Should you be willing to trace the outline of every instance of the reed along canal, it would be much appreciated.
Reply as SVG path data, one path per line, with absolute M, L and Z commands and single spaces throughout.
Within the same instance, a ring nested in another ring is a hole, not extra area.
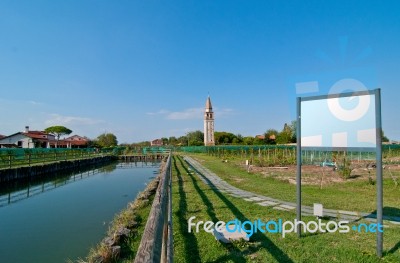
M 148 183 L 158 175 L 159 163 L 123 163 L 119 162 L 75 173 L 51 175 L 46 180 L 38 181 L 12 183 L 5 185 L 0 185 L 0 262 L 20 263 L 31 262 L 50 263 L 65 262 L 69 259 L 74 260 L 86 257 L 90 249 L 103 239 L 114 215 L 126 207 L 129 202 L 134 200 L 138 193 L 143 190 Z

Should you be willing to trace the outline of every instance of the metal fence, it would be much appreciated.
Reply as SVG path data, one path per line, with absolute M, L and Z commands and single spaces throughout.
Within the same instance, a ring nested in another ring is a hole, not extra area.
M 114 149 L 99 149 L 91 148 L 77 149 L 55 148 L 50 149 L 46 148 L 42 148 L 26 149 L 19 148 L 15 149 L 0 149 L 0 169 L 13 168 L 23 166 L 32 166 L 38 164 L 43 164 L 60 161 L 64 161 L 91 158 L 113 154 L 115 153 Z
M 194 153 L 204 153 L 221 158 L 237 157 L 243 159 L 247 159 L 262 166 L 279 165 L 292 165 L 296 164 L 296 145 L 220 145 L 216 146 L 197 146 L 181 147 L 175 150 L 180 151 Z M 330 162 L 344 159 L 354 161 L 375 161 L 375 152 L 367 152 L 361 151 L 357 152 L 351 151 L 347 152 L 339 151 L 306 150 L 302 150 L 302 164 L 315 164 L 317 165 L 326 162 Z M 400 163 L 400 145 L 383 145 L 383 157 L 384 163 Z

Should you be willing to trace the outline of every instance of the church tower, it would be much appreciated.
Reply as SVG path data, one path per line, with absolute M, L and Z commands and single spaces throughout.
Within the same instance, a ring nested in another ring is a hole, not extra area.
M 204 145 L 207 146 L 211 146 L 215 145 L 214 136 L 214 114 L 212 110 L 211 100 L 209 95 L 206 102 L 204 117 Z

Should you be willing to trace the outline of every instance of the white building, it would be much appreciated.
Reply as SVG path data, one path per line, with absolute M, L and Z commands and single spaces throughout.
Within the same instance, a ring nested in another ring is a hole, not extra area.
M 44 132 L 40 131 L 30 131 L 28 126 L 26 126 L 24 132 L 18 132 L 0 139 L 0 147 L 3 148 L 17 147 L 20 148 L 50 148 L 50 143 L 55 140 L 54 135 L 48 134 Z
M 28 126 L 26 126 L 24 132 L 18 132 L 14 134 L 0 138 L 0 148 L 84 148 L 88 147 L 89 139 L 78 135 L 74 135 L 65 139 L 59 140 L 57 141 L 54 135 L 47 133 L 43 131 L 30 131 Z

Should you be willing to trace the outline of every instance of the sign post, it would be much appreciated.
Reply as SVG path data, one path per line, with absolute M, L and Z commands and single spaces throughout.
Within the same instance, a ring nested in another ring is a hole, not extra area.
M 297 120 L 296 128 L 297 148 L 297 165 L 296 184 L 297 206 L 296 210 L 297 214 L 297 220 L 301 222 L 301 167 L 302 163 L 301 146 L 301 114 L 300 116 L 301 110 L 301 98 L 297 98 L 297 116 L 296 114 Z M 301 237 L 301 225 L 299 224 L 298 223 L 297 228 L 298 237 Z
M 377 130 L 376 135 L 376 174 L 377 196 L 377 222 L 378 226 L 383 226 L 383 190 L 382 167 L 382 131 L 381 126 L 382 128 L 381 117 L 381 104 L 380 89 L 376 89 L 375 93 L 376 129 Z M 377 230 L 377 253 L 378 257 L 382 257 L 383 245 L 383 233 Z

